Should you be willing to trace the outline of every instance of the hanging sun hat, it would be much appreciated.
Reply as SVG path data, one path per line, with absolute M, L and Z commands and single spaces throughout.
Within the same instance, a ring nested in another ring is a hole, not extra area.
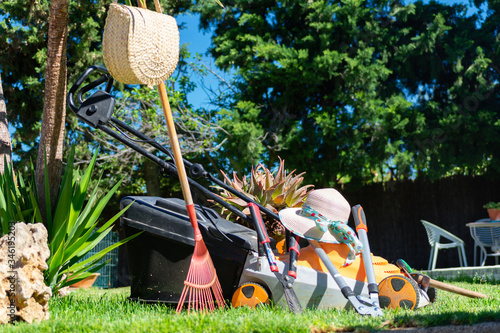
M 349 204 L 345 198 L 336 190 L 331 188 L 314 190 L 309 193 L 304 204 L 301 208 L 290 208 L 284 209 L 279 212 L 280 220 L 287 229 L 293 233 L 304 238 L 316 240 L 320 242 L 331 243 L 344 243 L 349 247 L 350 252 L 345 264 L 348 265 L 355 259 L 355 255 L 361 252 L 362 248 L 362 244 L 357 237 L 355 233 L 347 224 L 351 209 Z

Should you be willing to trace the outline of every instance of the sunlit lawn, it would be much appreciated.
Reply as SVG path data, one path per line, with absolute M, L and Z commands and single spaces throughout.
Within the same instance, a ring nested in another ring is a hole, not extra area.
M 500 290 L 495 282 L 451 282 L 456 286 L 484 293 L 492 297 L 488 299 L 473 299 L 439 290 L 436 302 L 424 308 L 412 311 L 408 310 L 385 310 L 384 316 L 380 318 L 362 317 L 353 311 L 339 310 L 306 310 L 302 315 L 295 315 L 283 309 L 270 307 L 256 309 L 240 308 L 229 308 L 210 314 L 175 314 L 175 309 L 161 305 L 149 305 L 128 301 L 130 288 L 100 290 L 95 288 L 75 291 L 66 297 L 55 297 L 51 300 L 50 307 L 51 319 L 35 324 L 19 323 L 0 326 L 1 332 L 220 332 L 317 332 L 350 331 L 367 332 L 400 327 L 411 327 L 468 324 L 500 320 Z

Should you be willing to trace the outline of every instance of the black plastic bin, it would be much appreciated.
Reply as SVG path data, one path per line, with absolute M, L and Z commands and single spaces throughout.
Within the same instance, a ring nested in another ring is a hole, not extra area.
M 119 218 L 126 238 L 140 231 L 145 231 L 140 236 L 125 244 L 131 284 L 131 299 L 146 302 L 155 302 L 178 303 L 186 278 L 194 248 L 194 232 L 186 212 L 185 203 L 182 199 L 139 196 L 131 196 L 123 198 L 121 204 L 122 208 L 133 202 L 129 209 Z M 209 251 L 221 285 L 225 299 L 231 299 L 232 294 L 237 286 L 249 251 L 257 251 L 257 237 L 255 231 L 238 224 L 233 223 L 222 218 L 212 209 L 202 207 L 195 205 L 199 226 L 205 243 Z

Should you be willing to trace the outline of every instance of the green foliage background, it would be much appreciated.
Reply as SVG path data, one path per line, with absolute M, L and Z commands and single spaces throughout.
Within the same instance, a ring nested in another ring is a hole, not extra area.
M 196 9 L 201 15 L 202 26 L 215 28 L 210 51 L 220 68 L 235 70 L 238 92 L 230 104 L 228 134 L 231 143 L 221 155 L 236 156 L 237 151 L 249 146 L 247 139 L 260 135 L 260 143 L 253 151 L 272 164 L 280 154 L 291 167 L 307 171 L 306 180 L 318 186 L 331 186 L 343 181 L 357 185 L 375 181 L 400 180 L 419 176 L 435 179 L 453 174 L 498 174 L 499 129 L 497 56 L 499 51 L 498 28 L 498 1 L 488 1 L 488 11 L 468 16 L 465 5 L 447 5 L 436 2 L 407 4 L 397 1 L 370 1 L 354 0 L 332 1 L 252 1 L 237 0 L 228 2 L 225 11 L 207 1 L 198 1 Z M 246 108 L 253 130 L 249 136 L 232 124 L 244 121 L 240 111 L 243 104 Z
M 468 15 L 466 5 L 449 5 L 434 1 L 407 3 L 391 0 L 320 0 L 314 1 L 236 0 L 224 1 L 224 9 L 212 0 L 184 1 L 161 1 L 165 12 L 174 15 L 189 12 L 201 14 L 201 28 L 211 28 L 213 32 L 210 52 L 219 68 L 235 74 L 225 90 L 219 90 L 210 108 L 193 108 L 186 95 L 196 87 L 191 75 L 209 75 L 200 63 L 188 61 L 188 50 L 183 48 L 178 69 L 168 83 L 169 94 L 177 119 L 188 126 L 180 131 L 184 150 L 188 144 L 183 140 L 191 135 L 197 144 L 188 149 L 188 157 L 205 165 L 211 173 L 220 169 L 245 173 L 258 162 L 272 168 L 281 156 L 291 170 L 306 171 L 304 183 L 322 187 L 349 182 L 352 186 L 421 177 L 435 179 L 456 174 L 499 176 L 500 133 L 498 84 L 499 80 L 498 59 L 499 49 L 498 26 L 500 1 L 475 1 L 474 6 L 487 10 Z M 27 164 L 37 145 L 42 108 L 49 1 L 5 0 L 0 3 L 0 64 L 10 124 L 16 128 L 13 140 L 13 151 L 20 157 L 19 168 Z M 106 175 L 119 174 L 125 177 L 121 193 L 156 192 L 161 195 L 171 195 L 179 190 L 173 180 L 161 179 L 160 191 L 148 189 L 148 180 L 154 178 L 141 157 L 131 155 L 122 160 L 114 155 L 121 147 L 104 136 L 89 129 L 70 114 L 67 120 L 68 144 L 77 143 L 75 163 L 87 163 L 96 145 L 102 145 L 102 155 L 115 157 L 97 161 L 97 167 Z M 68 52 L 68 87 L 91 64 L 103 65 L 101 38 L 109 0 L 71 1 Z M 161 111 L 155 94 L 117 84 L 122 109 L 116 112 L 141 129 L 148 123 L 160 141 L 167 137 L 161 129 Z M 196 117 L 207 120 L 202 130 L 208 137 L 188 130 L 201 127 Z

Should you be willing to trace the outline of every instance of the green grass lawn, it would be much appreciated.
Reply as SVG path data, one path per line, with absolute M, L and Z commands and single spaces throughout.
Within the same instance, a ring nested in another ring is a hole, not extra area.
M 339 310 L 306 310 L 302 315 L 295 315 L 283 309 L 269 307 L 256 309 L 238 308 L 230 308 L 210 314 L 200 314 L 196 313 L 176 315 L 175 309 L 160 305 L 148 305 L 127 301 L 131 289 L 125 288 L 101 290 L 95 288 L 75 291 L 66 297 L 54 297 L 50 304 L 50 319 L 42 322 L 33 324 L 21 323 L 0 326 L 0 332 L 176 332 L 313 332 L 325 332 L 344 331 L 369 332 L 393 328 L 469 324 L 500 320 L 500 290 L 497 283 L 487 282 L 450 282 L 454 285 L 490 295 L 492 299 L 473 299 L 439 290 L 436 302 L 424 308 L 412 311 L 408 310 L 385 310 L 382 318 L 362 317 L 353 311 Z

